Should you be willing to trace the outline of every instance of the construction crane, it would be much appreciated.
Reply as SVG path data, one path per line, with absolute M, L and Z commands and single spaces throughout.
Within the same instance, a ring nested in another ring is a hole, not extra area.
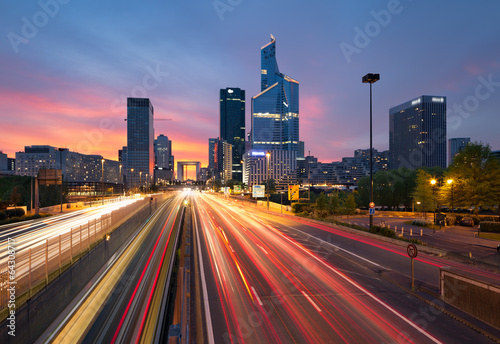
M 174 119 L 168 118 L 155 118 L 152 120 L 157 121 L 171 121 Z M 127 121 L 126 117 L 124 120 L 125 121 Z

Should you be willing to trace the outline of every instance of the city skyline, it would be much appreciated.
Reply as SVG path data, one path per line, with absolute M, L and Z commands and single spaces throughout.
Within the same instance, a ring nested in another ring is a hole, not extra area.
M 110 4 L 47 1 L 53 7 L 16 3 L 4 5 L 5 18 L 0 25 L 4 38 L 0 48 L 0 55 L 4 63 L 0 68 L 0 113 L 2 120 L 1 150 L 11 158 L 26 145 L 52 145 L 85 154 L 102 154 L 105 158 L 117 160 L 118 150 L 126 144 L 126 98 L 132 96 L 151 98 L 157 118 L 173 118 L 169 122 L 155 123 L 155 135 L 164 134 L 172 140 L 177 161 L 196 160 L 208 165 L 207 138 L 218 136 L 218 90 L 235 84 L 252 95 L 259 94 L 260 57 L 259 49 L 272 33 L 277 39 L 277 55 L 282 69 L 301 82 L 300 110 L 301 118 L 300 132 L 306 151 L 326 162 L 339 160 L 369 146 L 368 129 L 369 94 L 360 77 L 367 73 L 380 73 L 382 79 L 373 86 L 374 105 L 374 148 L 387 151 L 389 143 L 389 109 L 419 94 L 438 94 L 448 97 L 448 137 L 471 137 L 471 141 L 484 141 L 494 150 L 500 149 L 500 141 L 494 125 L 500 107 L 499 92 L 500 78 L 499 47 L 496 35 L 500 26 L 495 17 L 500 5 L 487 2 L 479 4 L 447 1 L 443 3 L 392 1 L 385 3 L 335 4 L 325 1 L 308 6 L 292 0 L 286 7 L 280 2 L 265 3 L 270 11 L 260 12 L 263 2 L 241 3 L 224 12 L 217 11 L 210 1 L 195 7 L 179 3 L 147 6 L 124 1 L 119 12 Z M 268 24 L 256 28 L 251 25 L 256 16 Z M 302 24 L 291 27 L 282 25 L 295 20 Z M 245 122 L 250 123 L 250 110 L 247 106 Z M 137 26 L 122 18 L 137 20 Z

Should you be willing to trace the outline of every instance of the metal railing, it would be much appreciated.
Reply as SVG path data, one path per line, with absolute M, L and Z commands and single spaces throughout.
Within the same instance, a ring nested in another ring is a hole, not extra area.
M 7 307 L 13 295 L 17 307 L 52 280 L 64 270 L 101 240 L 107 240 L 114 230 L 140 211 L 149 207 L 149 212 L 154 211 L 170 194 L 155 195 L 153 200 L 148 197 L 89 221 L 84 225 L 72 228 L 67 232 L 47 239 L 28 248 L 16 251 L 16 244 L 14 240 L 8 242 L 9 250 L 7 260 L 0 263 L 0 311 Z M 10 292 L 15 289 L 15 293 Z

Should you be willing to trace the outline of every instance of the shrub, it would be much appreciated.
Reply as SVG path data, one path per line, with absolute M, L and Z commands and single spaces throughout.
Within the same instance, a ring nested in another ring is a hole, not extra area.
M 415 219 L 414 221 L 413 219 L 412 225 L 421 226 L 429 226 L 433 224 L 429 221 L 421 219 Z
M 18 209 L 13 209 L 13 216 L 16 217 L 20 217 L 25 215 L 25 211 L 21 208 L 16 208 Z
M 306 211 L 303 211 L 296 214 L 298 215 L 296 216 L 307 217 L 309 216 L 309 213 Z
M 372 233 L 388 237 L 393 238 L 397 238 L 397 237 L 394 231 L 388 228 L 384 227 L 377 226 L 373 225 L 375 226 L 371 226 L 369 232 Z
M 483 221 L 485 222 L 480 222 L 480 231 L 484 232 L 499 233 L 500 233 L 500 222 L 495 222 Z
M 306 211 L 310 208 L 310 204 L 308 203 L 293 203 L 292 207 L 292 211 L 295 213 L 299 213 L 305 211 Z

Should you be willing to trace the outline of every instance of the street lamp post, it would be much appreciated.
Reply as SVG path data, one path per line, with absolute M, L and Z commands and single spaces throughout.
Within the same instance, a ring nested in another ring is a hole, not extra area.
M 101 159 L 102 165 L 101 183 L 102 193 L 102 205 L 104 205 L 104 182 L 103 173 L 104 159 Z
M 454 213 L 454 207 L 453 200 L 454 202 L 453 195 L 454 197 L 453 192 L 453 181 L 452 179 L 448 179 L 447 182 L 450 185 L 451 189 L 451 203 L 452 213 Z
M 140 176 L 140 179 L 139 188 L 143 187 L 142 186 L 142 171 L 139 172 Z M 140 192 L 140 189 L 139 190 Z
M 121 201 L 122 191 L 122 185 L 123 187 L 122 178 L 122 164 L 120 164 L 119 167 L 119 175 L 120 191 L 120 197 L 119 197 Z
M 373 157 L 372 136 L 372 84 L 381 79 L 379 74 L 369 73 L 362 77 L 362 83 L 370 83 L 370 203 L 374 202 L 373 201 Z M 373 225 L 373 216 L 372 214 L 369 215 L 370 229 Z
M 266 153 L 267 171 L 267 210 L 269 210 L 269 205 L 270 187 L 270 180 L 269 182 L 270 174 L 270 157 L 271 153 L 269 151 Z
M 435 179 L 432 179 L 431 182 L 433 194 L 434 210 L 434 224 L 436 224 L 436 208 L 437 206 L 435 200 L 435 186 L 437 182 Z
M 127 179 L 127 182 L 130 190 L 131 188 L 133 193 L 133 187 L 131 187 L 132 181 L 134 178 L 133 176 L 134 168 L 131 168 L 130 173 L 131 171 L 130 180 L 129 182 Z

